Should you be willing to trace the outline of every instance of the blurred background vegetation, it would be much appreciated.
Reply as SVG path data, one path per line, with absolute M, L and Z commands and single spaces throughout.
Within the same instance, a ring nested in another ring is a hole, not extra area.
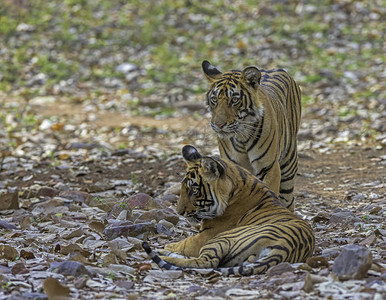
M 375 109 L 384 99 L 385 21 L 385 0 L 364 1 L 342 0 L 265 0 L 261 1 L 217 0 L 210 1 L 190 0 L 150 0 L 146 1 L 92 0 L 0 0 L 0 90 L 2 94 L 1 108 L 8 107 L 3 103 L 15 101 L 13 97 L 21 97 L 27 100 L 37 96 L 52 95 L 63 97 L 69 101 L 103 101 L 107 98 L 122 99 L 127 110 L 135 110 L 138 105 L 150 105 L 154 102 L 166 102 L 171 105 L 162 113 L 173 114 L 173 103 L 182 100 L 202 101 L 202 95 L 206 88 L 206 83 L 201 73 L 201 61 L 207 59 L 222 70 L 240 68 L 253 64 L 262 68 L 279 67 L 287 69 L 302 86 L 305 106 L 328 99 L 332 105 L 338 105 L 339 115 L 355 114 L 362 108 L 347 104 L 352 100 L 365 103 L 365 109 Z
M 117 66 L 123 63 L 130 63 L 144 71 L 139 79 L 140 91 L 146 94 L 156 92 L 155 88 L 161 84 L 179 85 L 182 80 L 186 89 L 197 89 L 194 85 L 189 87 L 189 83 L 203 86 L 197 79 L 201 61 L 206 58 L 225 68 L 233 68 L 253 64 L 265 67 L 277 66 L 285 67 L 305 84 L 323 80 L 320 69 L 329 69 L 332 76 L 342 77 L 346 70 L 362 70 L 368 75 L 372 75 L 369 66 L 384 58 L 384 24 L 381 20 L 381 8 L 385 1 L 340 1 L 336 0 L 310 1 L 279 0 L 273 1 L 232 1 L 220 0 L 210 1 L 188 0 L 111 1 L 105 0 L 56 0 L 50 1 L 2 0 L 0 15 L 2 47 L 1 52 L 1 89 L 6 92 L 24 87 L 40 89 L 44 93 L 54 93 L 56 85 L 87 83 L 94 84 L 109 78 L 123 79 L 124 75 L 116 70 Z

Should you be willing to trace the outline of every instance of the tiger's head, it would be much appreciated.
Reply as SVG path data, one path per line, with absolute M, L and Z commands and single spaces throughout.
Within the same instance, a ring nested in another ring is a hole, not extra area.
M 237 136 L 240 140 L 247 139 L 256 128 L 257 123 L 263 112 L 263 107 L 259 100 L 258 96 L 261 92 L 260 87 L 261 73 L 257 67 L 250 66 L 241 71 L 235 70 L 223 73 L 207 61 L 202 62 L 202 68 L 205 75 L 210 84 L 210 88 L 206 95 L 208 105 L 212 114 L 210 125 L 219 137 L 228 137 Z
M 234 186 L 229 178 L 226 174 L 228 170 L 226 163 L 219 159 L 211 157 L 203 156 L 199 153 L 195 147 L 188 145 L 183 147 L 182 154 L 187 164 L 187 172 L 182 181 L 180 197 L 177 206 L 176 212 L 194 221 L 198 222 L 204 219 L 212 219 L 223 214 L 228 205 L 228 201 L 231 197 Z

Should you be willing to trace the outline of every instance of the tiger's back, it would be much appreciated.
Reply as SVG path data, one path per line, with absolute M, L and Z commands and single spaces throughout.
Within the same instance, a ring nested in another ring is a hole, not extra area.
M 262 76 L 261 81 L 261 85 L 271 96 L 273 103 L 278 100 L 283 107 L 285 108 L 285 112 L 287 117 L 291 132 L 297 134 L 300 126 L 301 116 L 301 91 L 299 86 L 291 76 L 283 69 L 274 69 L 270 70 L 261 70 Z M 275 110 L 279 110 L 278 106 Z
M 234 70 L 222 73 L 207 62 L 203 62 L 204 73 L 211 84 L 207 94 L 207 102 L 212 113 L 211 126 L 217 134 L 220 153 L 221 157 L 228 159 L 246 168 L 265 182 L 279 196 L 283 206 L 293 211 L 294 207 L 293 192 L 298 163 L 297 148 L 297 133 L 299 129 L 301 116 L 301 95 L 300 88 L 291 76 L 284 69 L 260 70 L 254 67 L 248 67 L 242 71 Z
M 307 257 L 311 256 L 314 248 L 314 234 L 308 223 L 281 206 L 273 192 L 256 177 L 243 168 L 228 161 L 210 157 L 201 157 L 195 149 L 190 150 L 190 154 L 184 156 L 187 161 L 191 159 L 187 174 L 182 183 L 181 194 L 176 211 L 188 217 L 202 219 L 200 233 L 175 244 L 169 244 L 164 248 L 192 258 L 160 257 L 146 244 L 143 245 L 147 253 L 161 268 L 191 270 L 213 268 L 225 275 L 235 274 L 244 276 L 263 273 L 272 266 L 282 262 L 292 263 L 305 261 Z M 211 216 L 203 212 L 214 212 Z

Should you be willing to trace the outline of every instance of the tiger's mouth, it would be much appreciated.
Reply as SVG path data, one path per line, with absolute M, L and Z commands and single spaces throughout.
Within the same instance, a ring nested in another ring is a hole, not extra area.
M 212 122 L 210 124 L 212 128 L 213 131 L 221 138 L 234 136 L 236 133 L 235 129 L 233 128 L 231 128 L 226 124 L 222 126 L 218 126 Z
M 208 219 L 212 219 L 216 217 L 217 216 L 214 212 L 203 210 L 197 210 L 197 211 L 186 213 L 185 216 L 190 222 L 197 223 L 201 222 L 203 220 Z

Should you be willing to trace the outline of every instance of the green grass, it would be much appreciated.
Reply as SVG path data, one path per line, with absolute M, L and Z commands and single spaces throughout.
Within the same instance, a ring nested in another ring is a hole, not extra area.
M 347 19 L 353 21 L 336 28 L 326 21 L 326 16 L 334 17 L 340 2 L 327 0 L 319 1 L 315 0 L 307 1 L 307 5 L 301 2 L 253 1 L 232 1 L 220 0 L 204 2 L 200 1 L 168 0 L 133 1 L 85 0 L 35 0 L 21 6 L 10 0 L 0 7 L 0 35 L 6 51 L 0 58 L 0 90 L 7 92 L 32 88 L 29 84 L 31 76 L 42 73 L 48 78 L 45 83 L 34 87 L 42 94 L 49 94 L 54 86 L 71 78 L 77 83 L 92 82 L 92 89 L 99 89 L 102 81 L 107 78 L 118 78 L 124 80 L 124 75 L 115 71 L 116 66 L 125 62 L 131 62 L 146 72 L 137 79 L 140 85 L 135 92 L 142 96 L 157 95 L 160 89 L 166 89 L 178 83 L 186 82 L 186 90 L 200 93 L 207 87 L 201 75 L 200 65 L 202 60 L 208 59 L 221 68 L 239 68 L 253 64 L 260 65 L 261 59 L 257 50 L 263 45 L 280 52 L 280 57 L 274 57 L 261 67 L 266 68 L 275 66 L 284 67 L 291 73 L 300 73 L 305 80 L 301 83 L 311 88 L 321 80 L 318 69 L 328 68 L 341 75 L 347 70 L 368 72 L 368 65 L 384 59 L 382 51 L 383 41 L 382 29 L 384 24 L 379 20 L 368 18 L 362 23 L 356 23 L 354 11 Z M 336 30 L 340 30 L 341 39 L 357 45 L 358 49 L 348 49 L 340 53 L 339 48 L 331 43 Z M 246 42 L 246 53 L 238 53 L 238 41 Z M 374 11 L 374 4 L 361 2 L 363 10 Z M 29 24 L 31 32 L 17 31 L 20 24 Z M 292 49 L 298 49 L 301 54 L 293 56 Z M 376 6 L 382 6 L 382 1 L 375 1 Z M 188 83 L 194 83 L 194 89 Z M 367 74 L 371 77 L 377 74 Z

